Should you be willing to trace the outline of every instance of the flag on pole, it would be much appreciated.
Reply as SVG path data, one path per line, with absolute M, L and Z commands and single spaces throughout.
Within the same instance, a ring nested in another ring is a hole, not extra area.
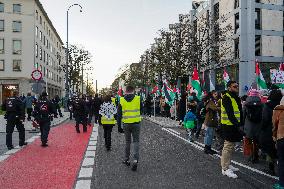
M 120 87 L 117 93 L 118 95 L 118 96 L 122 97 L 123 96 L 123 92 L 122 87 Z
M 227 84 L 230 80 L 228 73 L 227 73 L 225 68 L 224 67 L 223 79 L 225 87 L 226 90 L 227 86 L 226 88 Z
M 201 85 L 200 84 L 198 72 L 196 68 L 194 68 L 194 73 L 193 71 L 192 79 L 191 83 L 192 87 L 196 93 L 198 99 L 201 99 L 202 93 Z
M 155 86 L 154 87 L 151 92 L 151 94 L 153 94 L 157 93 L 158 89 L 159 89 L 157 85 Z
M 256 60 L 256 65 L 255 69 L 256 75 L 256 82 L 259 89 L 267 89 L 267 86 L 262 74 L 260 68 L 259 69 L 259 64 Z
M 164 97 L 165 95 L 165 99 L 166 103 L 170 105 L 171 107 L 174 103 L 175 98 L 175 94 L 173 90 L 168 86 L 167 81 L 164 81 L 163 84 L 162 92 Z

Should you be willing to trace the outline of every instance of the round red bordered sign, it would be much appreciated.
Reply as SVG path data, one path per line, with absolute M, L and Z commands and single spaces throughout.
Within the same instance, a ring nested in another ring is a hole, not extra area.
M 34 70 L 31 75 L 33 80 L 37 80 L 37 81 L 41 80 L 42 76 L 42 72 L 39 70 Z

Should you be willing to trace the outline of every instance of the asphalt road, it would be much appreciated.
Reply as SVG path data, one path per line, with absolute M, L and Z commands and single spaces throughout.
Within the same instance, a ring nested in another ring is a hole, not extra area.
M 112 141 L 112 151 L 106 152 L 104 145 L 103 130 L 100 126 L 99 131 L 96 159 L 91 188 L 110 189 L 112 188 L 117 189 L 121 188 L 125 189 L 129 188 L 134 189 L 138 188 L 143 189 L 176 188 L 174 189 L 185 188 L 200 189 L 209 188 L 218 189 L 222 188 L 239 189 L 264 189 L 271 188 L 276 180 L 244 168 L 236 166 L 241 169 L 238 173 L 239 179 L 231 179 L 221 174 L 220 161 L 218 157 L 204 154 L 203 151 L 197 149 L 185 141 L 163 130 L 159 126 L 148 121 L 143 121 L 140 140 L 140 159 L 137 172 L 132 172 L 130 168 L 121 163 L 124 156 L 124 135 L 117 132 L 117 127 L 114 127 Z M 179 135 L 184 138 L 183 134 Z

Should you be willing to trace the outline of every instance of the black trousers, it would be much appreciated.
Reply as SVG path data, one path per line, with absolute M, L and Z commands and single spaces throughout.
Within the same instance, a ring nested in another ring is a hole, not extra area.
M 61 111 L 60 107 L 58 107 L 56 108 L 60 117 L 62 117 L 63 116 Z
M 40 125 L 41 139 L 42 143 L 47 143 L 48 139 L 49 132 L 50 130 L 51 122 L 49 121 L 42 121 L 44 122 L 40 122 L 39 125 Z
M 277 141 L 278 160 L 278 166 L 279 172 L 278 170 L 279 176 L 279 183 L 283 188 L 284 186 L 284 138 L 283 138 Z
M 75 118 L 76 122 L 76 126 L 75 126 L 77 131 L 80 130 L 79 127 L 80 124 L 84 125 L 83 126 L 83 131 L 87 131 L 87 121 L 88 121 L 86 116 L 77 115 Z
M 9 118 L 7 119 L 6 132 L 6 143 L 7 147 L 9 147 L 13 146 L 12 143 L 12 135 L 14 131 L 14 130 L 15 125 L 19 133 L 19 145 L 23 144 L 25 141 L 25 129 L 23 123 L 17 118 L 11 119 L 13 118 Z
M 96 125 L 99 121 L 99 116 L 100 118 L 99 114 L 96 113 L 94 114 L 95 120 Z
M 103 125 L 104 132 L 105 144 L 106 148 L 110 148 L 111 146 L 111 137 L 112 129 L 114 125 Z
M 27 108 L 28 119 L 27 117 L 28 121 L 32 120 L 31 119 L 31 114 L 33 109 L 31 108 Z
M 88 124 L 91 124 L 93 116 L 93 113 L 91 112 L 89 112 L 88 117 Z

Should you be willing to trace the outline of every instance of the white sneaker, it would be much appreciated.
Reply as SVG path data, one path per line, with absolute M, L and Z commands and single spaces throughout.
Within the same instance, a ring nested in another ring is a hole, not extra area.
M 234 178 L 235 179 L 239 177 L 230 169 L 227 169 L 226 171 L 222 169 L 222 174 L 227 176 L 231 178 Z
M 229 165 L 229 170 L 230 168 L 233 172 L 238 171 L 239 171 L 239 169 L 231 165 Z

